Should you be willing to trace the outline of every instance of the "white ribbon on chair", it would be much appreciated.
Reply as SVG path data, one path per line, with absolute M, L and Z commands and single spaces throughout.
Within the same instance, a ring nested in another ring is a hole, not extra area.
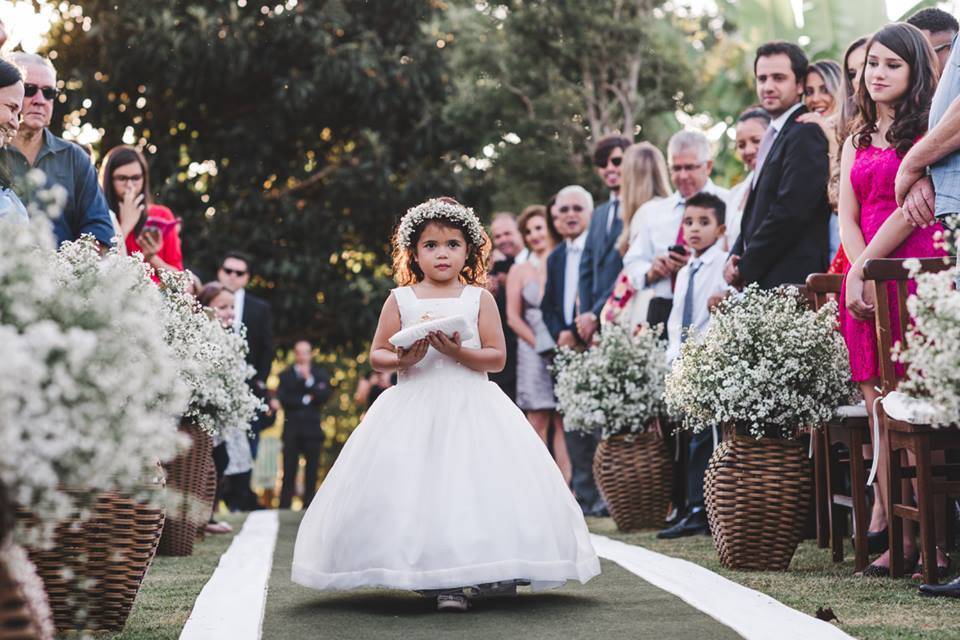
M 878 413 L 877 409 L 879 404 L 883 398 L 881 394 L 874 400 L 872 409 L 873 421 L 873 452 L 870 471 L 867 482 L 868 487 L 873 484 L 877 474 L 879 458 L 879 451 L 880 447 L 879 440 L 879 430 Z M 876 389 L 879 393 L 880 389 Z

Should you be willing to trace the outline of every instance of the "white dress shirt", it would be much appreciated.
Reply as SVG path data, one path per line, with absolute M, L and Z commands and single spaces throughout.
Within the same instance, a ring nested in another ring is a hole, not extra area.
M 661 279 L 648 286 L 645 281 L 645 277 L 657 256 L 666 255 L 669 247 L 676 244 L 681 225 L 685 201 L 678 191 L 670 196 L 647 202 L 638 210 L 631 223 L 631 234 L 633 230 L 633 225 L 637 225 L 637 233 L 623 260 L 623 268 L 636 289 L 652 288 L 654 297 L 669 299 L 673 297 L 670 277 Z M 728 191 L 715 185 L 709 178 L 702 191 L 716 195 L 722 199 L 726 199 Z
M 689 330 L 701 334 L 708 326 L 711 316 L 707 306 L 709 297 L 724 290 L 726 286 L 723 273 L 727 253 L 722 246 L 722 238 L 700 256 L 692 258 L 678 273 L 674 294 L 674 301 L 667 325 L 669 341 L 666 359 L 671 362 L 679 355 L 682 335 L 683 308 L 690 278 L 691 266 L 701 264 L 694 277 L 692 321 Z
M 245 295 L 245 290 L 241 288 L 234 293 L 235 297 L 234 306 L 234 316 L 233 327 L 235 331 L 239 332 L 243 324 L 242 320 L 244 307 Z
M 588 233 L 585 231 L 575 239 L 566 241 L 566 251 L 563 306 L 564 320 L 567 325 L 572 324 L 575 316 L 575 309 L 579 283 L 579 269 Z
M 754 173 L 750 172 L 742 181 L 730 189 L 725 200 L 726 208 L 725 217 L 727 250 L 731 249 L 736 241 L 741 229 L 742 219 L 747 198 L 749 194 L 753 179 Z

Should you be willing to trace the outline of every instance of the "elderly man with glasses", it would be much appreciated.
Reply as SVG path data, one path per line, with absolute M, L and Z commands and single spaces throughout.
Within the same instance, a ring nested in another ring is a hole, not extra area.
M 98 184 L 95 170 L 85 150 L 54 135 L 48 128 L 52 120 L 54 104 L 59 94 L 55 70 L 50 60 L 34 54 L 14 53 L 9 58 L 25 71 L 24 98 L 22 109 L 22 120 L 16 140 L 1 151 L 17 182 L 22 187 L 22 178 L 31 169 L 36 168 L 42 170 L 50 183 L 58 184 L 66 189 L 67 199 L 63 212 L 53 223 L 57 243 L 75 240 L 86 234 L 91 235 L 105 247 L 112 246 L 115 236 L 115 229 L 111 220 L 106 200 Z
M 694 131 L 681 131 L 674 135 L 668 143 L 668 152 L 670 176 L 676 192 L 666 198 L 650 200 L 635 213 L 641 219 L 641 230 L 623 258 L 624 270 L 635 287 L 652 289 L 654 296 L 649 305 L 647 320 L 650 325 L 661 324 L 665 327 L 672 308 L 675 275 L 687 262 L 688 254 L 683 245 L 681 223 L 686 200 L 700 192 L 706 192 L 723 198 L 727 198 L 727 190 L 717 187 L 710 179 L 713 163 L 709 141 L 704 134 Z

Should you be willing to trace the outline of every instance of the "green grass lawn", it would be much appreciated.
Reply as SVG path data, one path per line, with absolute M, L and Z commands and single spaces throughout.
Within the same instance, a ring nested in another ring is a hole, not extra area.
M 195 544 L 193 556 L 184 557 L 156 557 L 147 574 L 124 630 L 116 634 L 98 634 L 96 638 L 104 640 L 176 640 L 192 610 L 195 600 L 217 566 L 221 555 L 227 550 L 235 534 L 239 532 L 245 518 L 245 513 L 218 516 L 235 527 L 232 534 L 209 536 Z
M 626 534 L 618 532 L 611 519 L 588 519 L 593 532 L 668 555 L 692 561 L 736 582 L 766 594 L 795 609 L 813 615 L 819 607 L 831 607 L 839 619 L 841 628 L 851 635 L 866 640 L 955 640 L 960 637 L 960 601 L 940 598 L 929 599 L 917 596 L 917 583 L 907 579 L 897 580 L 853 577 L 852 549 L 848 549 L 844 563 L 833 564 L 829 549 L 818 549 L 814 540 L 801 543 L 788 572 L 753 572 L 728 570 L 720 566 L 711 538 L 702 536 L 669 541 L 657 540 L 653 531 Z

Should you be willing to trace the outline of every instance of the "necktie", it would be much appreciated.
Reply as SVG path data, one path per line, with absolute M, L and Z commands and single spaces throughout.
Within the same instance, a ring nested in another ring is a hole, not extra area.
M 681 342 L 685 341 L 689 327 L 693 324 L 694 304 L 694 278 L 703 263 L 698 261 L 690 266 L 688 285 L 684 296 L 681 326 Z
M 771 125 L 766 130 L 762 139 L 758 153 L 758 157 L 751 187 L 751 189 L 755 187 L 758 178 L 761 172 L 763 165 L 770 150 L 778 131 Z
M 612 205 L 610 208 L 610 214 L 607 221 L 607 236 L 609 237 L 611 231 L 613 227 L 614 220 L 618 217 L 618 211 L 620 202 L 618 198 L 612 201 Z

